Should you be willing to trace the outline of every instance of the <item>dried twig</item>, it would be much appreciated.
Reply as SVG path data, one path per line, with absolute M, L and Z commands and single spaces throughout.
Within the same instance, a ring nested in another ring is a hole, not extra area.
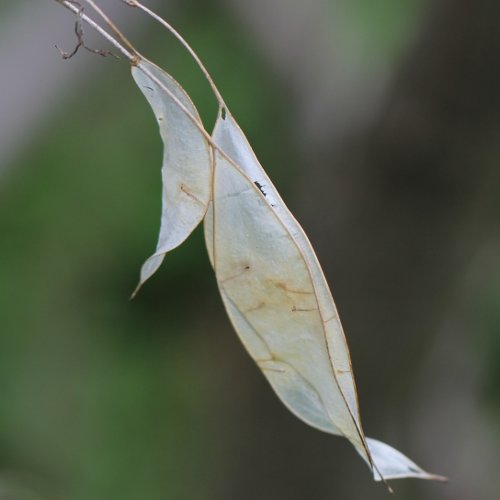
M 78 18 L 75 24 L 75 34 L 77 38 L 77 43 L 74 49 L 70 52 L 63 51 L 59 46 L 55 45 L 55 46 L 61 54 L 62 58 L 66 60 L 71 58 L 76 55 L 79 49 L 82 48 L 92 53 L 102 56 L 102 57 L 111 56 L 119 60 L 119 56 L 108 50 L 102 49 L 94 49 L 86 45 L 84 38 L 84 31 L 83 27 L 82 18 L 84 10 L 83 6 L 79 2 L 72 0 L 68 0 L 68 3 L 73 5 L 78 8 L 77 14 Z

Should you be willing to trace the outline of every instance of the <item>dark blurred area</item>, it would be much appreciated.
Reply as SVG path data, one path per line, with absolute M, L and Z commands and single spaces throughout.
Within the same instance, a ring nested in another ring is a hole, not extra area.
M 74 17 L 54 1 L 0 3 L 0 350 L 0 500 L 381 499 L 389 495 L 345 441 L 307 427 L 283 407 L 241 345 L 224 312 L 199 230 L 171 255 L 134 301 L 129 301 L 142 262 L 154 249 L 159 226 L 161 144 L 153 115 L 129 75 L 128 63 L 83 52 L 64 62 L 53 45 L 72 50 Z M 315 0 L 289 3 L 284 0 L 146 1 L 183 34 L 203 59 L 262 162 L 315 246 L 341 315 L 351 349 L 366 434 L 395 446 L 429 471 L 450 476 L 448 485 L 409 480 L 393 482 L 398 499 L 493 500 L 500 497 L 500 70 L 500 3 L 495 0 Z M 209 130 L 215 120 L 216 104 L 199 70 L 173 38 L 139 12 L 115 0 L 99 1 L 144 54 L 168 70 L 190 92 Z M 99 49 L 106 44 L 87 28 L 86 43 Z

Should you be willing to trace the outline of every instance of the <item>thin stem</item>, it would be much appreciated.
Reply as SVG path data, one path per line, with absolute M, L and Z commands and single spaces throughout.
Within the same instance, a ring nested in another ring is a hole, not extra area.
M 77 44 L 71 52 L 66 52 L 64 51 L 56 45 L 55 46 L 59 51 L 63 59 L 69 59 L 75 56 L 80 48 L 83 48 L 90 52 L 104 57 L 109 55 L 119 59 L 119 57 L 110 51 L 101 49 L 94 49 L 87 46 L 84 40 L 84 32 L 83 27 L 81 21 L 81 15 L 83 12 L 83 8 L 80 8 L 77 21 L 75 23 L 75 29 L 74 29 L 77 40 Z
M 132 52 L 128 50 L 122 45 L 105 30 L 91 18 L 81 11 L 81 7 L 69 0 L 54 0 L 59 3 L 77 15 L 79 15 L 81 20 L 85 21 L 87 24 L 101 35 L 129 60 L 133 65 L 136 60 L 136 53 L 131 46 Z
M 221 108 L 228 109 L 219 91 L 207 69 L 195 51 L 176 29 L 165 20 L 147 7 L 136 0 L 120 0 L 124 3 L 132 7 L 136 7 L 143 11 L 165 27 L 186 49 L 193 58 L 205 76 Z
M 54 0 L 74 13 L 80 15 L 80 18 L 107 40 L 128 59 L 132 66 L 136 66 L 152 81 L 173 100 L 173 101 L 185 114 L 192 122 L 204 137 L 211 147 L 216 150 L 230 163 L 236 168 L 241 171 L 241 169 L 214 141 L 211 136 L 205 129 L 201 123 L 182 103 L 143 63 L 143 61 L 150 62 L 131 46 L 132 53 L 91 18 L 85 14 L 81 12 L 81 8 L 76 5 L 70 0 Z M 107 18 L 103 18 L 106 23 L 108 23 Z
M 90 5 L 95 12 L 97 12 L 111 30 L 126 47 L 133 52 L 136 53 L 135 49 L 131 43 L 104 12 L 93 0 L 83 0 Z

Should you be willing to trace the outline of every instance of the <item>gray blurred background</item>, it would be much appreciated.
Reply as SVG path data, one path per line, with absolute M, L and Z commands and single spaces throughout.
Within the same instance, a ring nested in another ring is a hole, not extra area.
M 240 344 L 225 315 L 207 258 L 200 229 L 165 261 L 164 265 L 133 302 L 128 301 L 142 263 L 154 248 L 159 225 L 161 144 L 153 115 L 129 76 L 128 63 L 83 52 L 64 62 L 53 45 L 72 50 L 74 17 L 54 1 L 0 1 L 0 500 L 130 500 L 387 499 L 385 488 L 372 482 L 368 469 L 345 441 L 308 428 L 282 406 Z M 145 1 L 179 29 L 203 59 L 268 172 L 312 240 L 336 300 L 350 344 L 367 435 L 389 442 L 429 470 L 451 477 L 447 486 L 410 480 L 393 482 L 398 499 L 493 500 L 500 497 L 500 29 L 500 3 L 495 0 L 313 0 L 306 2 L 279 0 Z M 192 95 L 209 130 L 215 118 L 216 104 L 199 70 L 174 39 L 139 12 L 113 0 L 99 2 L 142 51 L 173 74 Z M 107 45 L 87 29 L 86 43 L 99 49 Z

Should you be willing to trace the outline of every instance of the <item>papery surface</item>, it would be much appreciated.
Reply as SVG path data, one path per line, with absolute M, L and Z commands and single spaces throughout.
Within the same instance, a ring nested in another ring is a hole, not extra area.
M 211 193 L 210 181 L 211 177 L 211 151 L 209 143 L 200 129 L 172 97 L 145 73 L 141 70 L 142 66 L 152 73 L 177 99 L 202 127 L 200 117 L 190 98 L 178 83 L 164 71 L 148 61 L 142 60 L 139 66 L 132 66 L 132 75 L 136 83 L 148 101 L 156 117 L 164 147 L 162 170 L 162 207 L 160 231 L 156 251 L 142 266 L 139 286 L 153 274 L 161 264 L 166 253 L 181 244 L 191 233 L 202 220 L 206 212 Z

